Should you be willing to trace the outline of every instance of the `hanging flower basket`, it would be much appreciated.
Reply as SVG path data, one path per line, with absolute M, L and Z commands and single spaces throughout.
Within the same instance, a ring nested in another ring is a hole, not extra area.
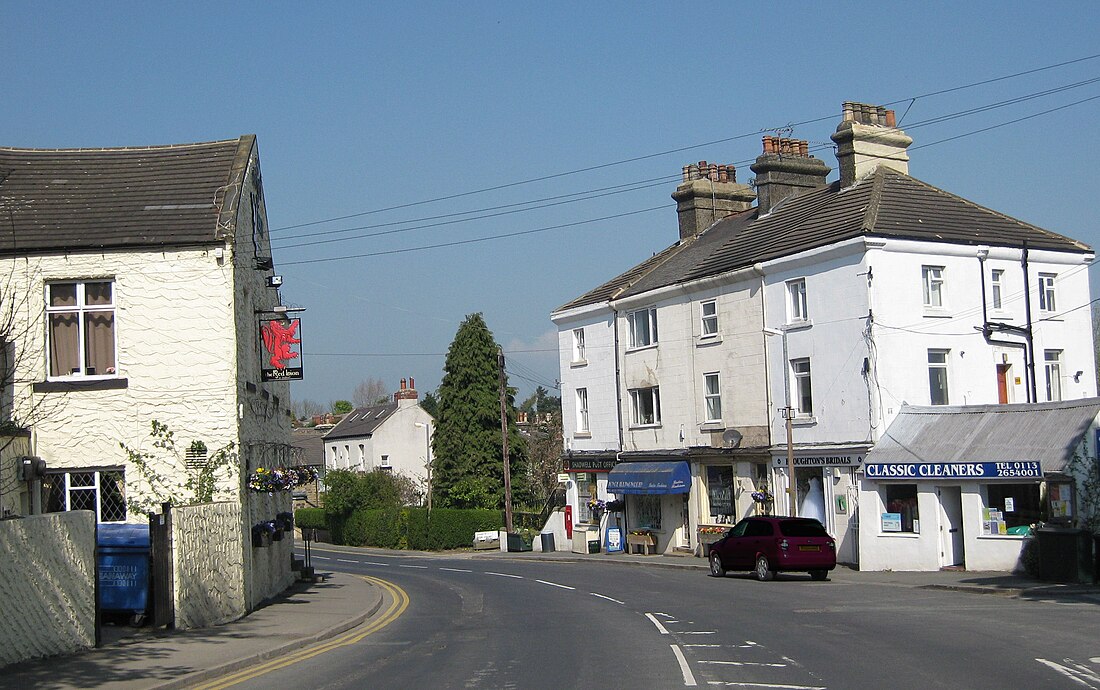
M 248 474 L 248 490 L 259 493 L 273 493 L 279 491 L 289 491 L 302 485 L 315 481 L 318 477 L 317 469 L 311 467 L 289 468 L 282 467 L 270 468 L 262 467 Z
M 271 545 L 276 531 L 274 522 L 260 522 L 251 528 L 252 544 L 253 548 L 263 548 Z

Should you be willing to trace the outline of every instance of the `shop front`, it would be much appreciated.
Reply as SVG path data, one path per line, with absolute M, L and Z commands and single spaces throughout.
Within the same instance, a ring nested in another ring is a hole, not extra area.
M 787 490 L 791 466 L 793 465 L 797 516 L 818 519 L 837 542 L 837 558 L 840 563 L 858 564 L 859 553 L 858 544 L 858 486 L 856 475 L 862 466 L 868 451 L 868 445 L 819 448 L 796 448 L 789 457 L 785 448 L 775 452 L 772 457 L 772 485 L 778 489 L 775 495 L 776 513 L 785 515 L 790 513 Z
M 607 475 L 606 491 L 624 498 L 624 512 L 627 548 L 643 552 L 668 553 L 678 549 L 691 549 L 691 524 L 688 498 L 692 490 L 693 478 L 688 461 L 620 462 Z
M 574 531 L 580 529 L 598 530 L 599 534 L 603 535 L 608 524 L 613 524 L 619 519 L 614 510 L 608 510 L 609 502 L 614 509 L 616 505 L 609 500 L 607 485 L 607 475 L 617 463 L 614 453 L 608 452 L 598 453 L 569 453 L 563 456 L 564 471 L 569 476 L 565 486 L 566 494 L 566 539 L 572 540 Z
M 945 568 L 1005 571 L 1020 570 L 1023 545 L 1038 524 L 1054 524 L 1078 527 L 1083 524 L 1077 495 L 1096 461 L 1096 419 L 1100 409 L 1100 398 L 1053 403 L 948 407 L 905 407 L 867 457 L 860 481 L 859 569 L 864 570 L 932 571 Z

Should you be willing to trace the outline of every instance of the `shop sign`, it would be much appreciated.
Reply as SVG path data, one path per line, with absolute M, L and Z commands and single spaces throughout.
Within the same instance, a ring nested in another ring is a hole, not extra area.
M 970 462 L 948 463 L 892 463 L 870 464 L 864 466 L 865 476 L 869 479 L 927 479 L 931 480 L 950 479 L 981 479 L 985 480 L 1008 479 L 1042 479 L 1043 473 L 1039 461 L 1018 461 L 1016 462 Z
M 564 462 L 566 471 L 579 472 L 609 472 L 617 464 L 617 460 L 613 458 L 604 459 L 596 458 L 572 458 L 566 457 Z
M 863 464 L 864 454 L 802 455 L 796 454 L 793 459 L 794 467 L 831 467 L 838 466 L 857 467 Z M 780 469 L 788 467 L 788 459 L 786 455 L 774 455 L 773 460 L 773 466 Z
M 881 513 L 881 527 L 883 532 L 902 532 L 902 518 L 901 513 Z
M 606 535 L 605 551 L 608 553 L 619 552 L 623 550 L 622 535 L 621 528 L 617 526 L 607 527 Z

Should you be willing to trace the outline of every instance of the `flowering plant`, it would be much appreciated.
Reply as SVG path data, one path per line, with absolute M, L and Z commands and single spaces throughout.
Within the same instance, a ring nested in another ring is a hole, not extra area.
M 730 528 L 722 526 L 699 526 L 698 531 L 701 534 L 723 534 Z
M 758 503 L 769 503 L 773 501 L 773 497 L 765 487 L 757 491 L 751 493 L 752 500 Z
M 641 536 L 652 536 L 651 530 L 646 529 L 631 529 L 629 532 L 630 535 Z
M 595 511 L 601 511 L 605 510 L 606 506 L 606 502 L 595 498 L 593 498 L 588 501 L 588 506 L 590 510 Z
M 301 485 L 317 479 L 318 475 L 316 469 L 307 467 L 297 468 L 265 468 L 261 467 L 249 474 L 248 479 L 248 488 L 255 492 L 270 492 L 291 490 Z

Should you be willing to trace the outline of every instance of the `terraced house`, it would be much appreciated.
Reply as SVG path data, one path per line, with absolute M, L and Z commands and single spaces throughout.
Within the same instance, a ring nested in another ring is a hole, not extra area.
M 767 136 L 753 165 L 754 185 L 739 184 L 735 168 L 704 162 L 686 166 L 676 193 L 679 239 L 654 257 L 563 305 L 551 315 L 558 327 L 566 466 L 574 468 L 575 498 L 624 496 L 625 512 L 606 518 L 654 535 L 659 551 L 701 551 L 709 533 L 754 512 L 818 516 L 838 539 L 838 559 L 889 568 L 903 541 L 936 535 L 967 504 L 965 529 L 980 536 L 982 511 L 1037 504 L 1043 480 L 1065 469 L 1047 457 L 1036 478 L 941 484 L 865 480 L 864 461 L 905 406 L 1023 405 L 1096 396 L 1087 271 L 1094 251 L 1082 243 L 981 206 L 909 175 L 907 149 L 913 140 L 896 126 L 892 112 L 878 106 L 847 102 L 835 132 L 838 178 L 829 183 L 830 167 L 810 154 L 807 141 Z M 880 515 L 918 496 L 923 508 L 916 533 L 892 534 Z M 982 564 L 1013 562 L 1021 537 L 988 535 L 1006 540 Z M 941 541 L 936 566 L 963 564 L 964 553 Z M 670 479 L 638 490 L 638 472 L 656 468 Z M 903 556 L 907 568 L 930 568 L 931 546 L 925 557 Z M 1063 431 L 1080 441 L 1079 419 Z M 690 476 L 686 487 L 673 487 L 676 476 Z

